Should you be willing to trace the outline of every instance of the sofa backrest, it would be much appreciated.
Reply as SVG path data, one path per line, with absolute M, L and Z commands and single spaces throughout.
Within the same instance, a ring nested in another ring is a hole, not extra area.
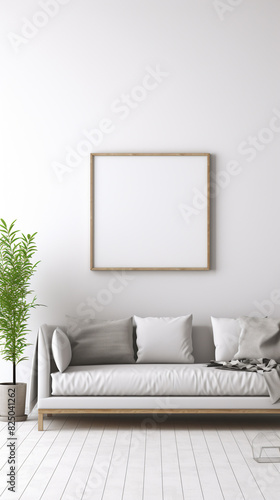
M 195 363 L 206 363 L 210 361 L 215 359 L 215 349 L 213 339 L 212 329 L 211 326 L 193 326 L 192 329 L 193 353 Z
M 49 325 L 45 324 L 40 327 L 38 341 L 38 365 L 39 369 L 38 378 L 38 398 L 49 397 L 51 393 L 51 373 L 57 371 L 57 368 L 53 358 L 51 346 L 52 336 L 55 329 L 58 326 L 63 330 L 66 331 L 65 325 Z M 211 359 L 215 359 L 215 352 L 211 327 L 201 326 L 193 326 L 192 331 L 194 362 L 199 363 L 209 362 Z M 134 326 L 133 331 L 133 341 L 135 352 L 137 348 L 136 341 L 136 329 Z

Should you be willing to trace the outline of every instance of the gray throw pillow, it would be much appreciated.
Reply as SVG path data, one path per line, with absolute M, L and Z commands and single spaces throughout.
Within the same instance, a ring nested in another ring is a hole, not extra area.
M 251 358 L 266 358 L 273 359 L 278 362 L 280 362 L 280 319 L 271 318 L 243 317 L 238 319 L 241 329 L 241 333 L 239 339 L 239 344 L 238 351 L 234 357 L 236 359 Z
M 71 343 L 72 351 L 72 356 L 71 365 L 75 365 L 112 364 L 126 364 L 135 363 L 133 345 L 133 327 L 132 318 L 109 321 L 93 321 L 88 325 L 73 329 L 68 328 L 67 333 Z

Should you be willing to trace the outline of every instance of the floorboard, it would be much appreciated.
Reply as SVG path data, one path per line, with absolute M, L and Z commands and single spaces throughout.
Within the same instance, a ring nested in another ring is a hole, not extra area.
M 61 498 L 64 500 L 71 500 L 74 498 L 81 499 L 83 496 L 95 458 L 104 432 L 105 425 L 101 418 L 90 419 L 86 419 L 87 429 L 84 433 L 84 440 L 80 444 L 80 451 L 74 466 L 73 470 L 68 472 L 69 477 L 66 480 Z M 71 446 L 70 451 L 71 453 Z
M 7 491 L 7 425 L 0 424 L 0 500 L 114 500 L 279 500 L 280 482 L 280 463 L 259 463 L 254 460 L 252 452 L 252 441 L 259 432 L 267 433 L 272 431 L 280 434 L 280 423 L 278 418 L 242 416 L 238 417 L 216 416 L 167 416 L 161 415 L 139 416 L 58 416 L 45 419 L 44 432 L 38 432 L 36 413 L 17 426 L 17 490 L 15 494 Z
M 123 496 L 122 500 L 142 500 L 143 494 L 144 472 L 146 444 L 146 429 L 141 426 L 139 420 L 134 422 L 132 419 L 131 423 L 132 427 L 130 448 L 129 451 L 127 467 L 123 490 Z
M 252 454 L 252 449 L 243 430 L 236 430 L 231 432 L 235 440 L 252 473 L 258 486 L 260 491 L 264 498 L 268 498 L 271 500 L 279 500 L 280 494 L 280 474 L 274 464 L 268 463 L 259 463 L 254 460 Z
M 175 432 L 175 436 L 182 483 L 184 499 L 187 500 L 203 500 L 203 497 L 200 479 L 197 467 L 189 432 L 186 423 L 176 422 L 174 424 Z
M 101 500 L 104 493 L 108 474 L 111 464 L 119 430 L 119 424 L 112 421 L 106 423 L 105 430 L 103 434 L 96 454 L 93 461 L 92 465 L 82 497 L 82 500 Z
M 184 500 L 182 479 L 177 448 L 176 442 L 175 431 L 173 422 L 166 422 L 161 427 L 160 434 L 161 432 L 162 456 L 162 479 L 164 496 L 164 500 L 172 500 L 176 497 L 176 500 Z
M 231 465 L 232 469 L 243 495 L 246 500 L 263 500 L 263 496 L 255 479 L 237 443 L 236 442 L 230 429 L 225 426 L 225 428 L 219 428 L 218 433 L 224 450 L 228 460 Z
M 144 467 L 143 500 L 163 500 L 163 494 L 162 461 L 162 451 L 160 427 L 151 417 L 150 419 L 145 419 L 143 427 L 146 427 L 146 436 L 145 459 Z
M 215 469 L 211 455 L 209 452 L 201 426 L 197 422 L 189 426 L 190 437 L 193 451 L 200 480 L 203 496 L 205 500 L 219 500 L 223 500 L 223 496 L 217 473 Z
M 123 494 L 123 487 L 125 480 L 127 468 L 132 435 L 132 430 L 131 425 L 124 421 L 123 420 L 120 424 L 112 458 L 109 471 L 106 482 L 103 495 L 102 500 L 122 500 Z
M 216 430 L 211 428 L 208 424 L 207 426 L 203 426 L 203 431 L 204 437 L 211 460 L 214 468 L 216 472 L 217 477 L 222 493 L 225 498 L 229 500 L 243 500 L 244 497 L 230 463 L 223 447 L 219 436 Z

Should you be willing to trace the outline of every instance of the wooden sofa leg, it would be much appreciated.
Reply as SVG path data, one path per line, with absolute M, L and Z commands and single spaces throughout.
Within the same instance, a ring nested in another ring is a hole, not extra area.
M 39 409 L 38 411 L 38 431 L 43 431 L 43 411 L 42 413 Z

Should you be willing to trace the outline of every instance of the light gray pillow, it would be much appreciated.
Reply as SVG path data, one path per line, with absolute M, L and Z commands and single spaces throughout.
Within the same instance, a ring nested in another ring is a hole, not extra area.
M 108 321 L 92 321 L 89 325 L 80 327 L 73 330 L 67 328 L 67 333 L 71 342 L 72 352 L 72 356 L 71 365 L 75 365 L 112 364 L 126 364 L 135 363 L 133 345 L 133 330 L 132 317 L 127 319 Z
M 66 370 L 70 363 L 72 355 L 71 345 L 69 340 L 66 334 L 58 327 L 54 331 L 52 338 L 52 351 L 54 360 L 59 371 L 62 372 Z
M 192 344 L 192 315 L 177 317 L 152 317 L 142 318 L 134 315 L 134 319 L 136 324 L 136 341 L 138 349 L 137 354 L 138 358 L 136 363 L 193 363 L 194 361 L 192 354 L 193 349 Z
M 240 333 L 241 333 L 241 327 L 239 323 L 238 319 L 228 318 L 219 318 L 211 317 L 212 326 L 213 332 L 213 338 L 215 346 L 215 361 L 229 361 L 233 359 L 238 349 Z
M 278 362 L 280 362 L 280 320 L 271 318 L 243 317 L 239 319 L 241 331 L 238 350 L 234 357 L 235 359 L 252 358 L 266 358 L 273 359 Z

